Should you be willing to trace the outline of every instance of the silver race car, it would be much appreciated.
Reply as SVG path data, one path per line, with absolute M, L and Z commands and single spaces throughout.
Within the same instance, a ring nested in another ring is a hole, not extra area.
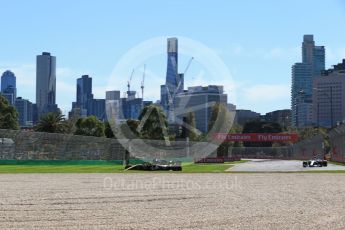
M 327 162 L 326 160 L 318 159 L 311 159 L 313 160 L 303 161 L 303 167 L 327 167 Z

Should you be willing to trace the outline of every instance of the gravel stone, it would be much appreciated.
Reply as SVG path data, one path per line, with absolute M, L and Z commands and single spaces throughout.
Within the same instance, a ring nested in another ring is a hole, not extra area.
M 216 174 L 138 173 L 129 174 L 0 174 L 0 229 L 345 229 L 345 174 L 306 174 L 292 173 Z

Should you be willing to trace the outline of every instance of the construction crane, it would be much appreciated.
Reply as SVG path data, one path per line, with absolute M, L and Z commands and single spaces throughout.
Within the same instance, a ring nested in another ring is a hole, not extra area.
M 130 76 L 130 78 L 127 84 L 128 92 L 130 91 L 130 86 L 132 79 L 132 78 L 134 74 L 134 68 Z
M 169 123 L 173 123 L 175 119 L 174 118 L 174 98 L 173 98 L 174 95 L 175 98 L 175 92 L 174 94 L 172 97 L 171 93 L 170 95 L 169 89 L 167 85 L 165 85 L 167 94 L 168 96 L 168 119 Z
M 191 57 L 183 73 L 184 76 L 188 70 L 190 66 L 192 61 L 193 61 L 194 57 Z
M 188 70 L 194 58 L 195 57 L 191 57 L 189 60 L 187 65 L 183 73 L 181 74 L 184 76 Z M 179 90 L 181 86 L 181 79 L 177 79 L 179 80 L 178 85 L 176 89 L 176 92 L 173 94 L 176 94 Z
M 146 64 L 144 64 L 144 70 L 142 79 L 141 84 L 142 99 L 143 102 L 144 100 L 144 84 L 145 78 Z
M 180 77 L 177 76 L 175 77 L 178 77 L 178 84 L 176 88 L 175 88 L 173 92 L 170 92 L 170 91 L 167 85 L 165 86 L 166 88 L 167 93 L 168 97 L 168 119 L 169 123 L 173 123 L 175 121 L 174 116 L 175 116 L 174 107 L 174 100 L 177 93 L 179 93 L 181 85 L 182 82 Z M 187 71 L 188 70 L 191 63 L 194 58 L 195 57 L 191 57 L 184 71 L 181 75 L 185 76 L 184 75 Z

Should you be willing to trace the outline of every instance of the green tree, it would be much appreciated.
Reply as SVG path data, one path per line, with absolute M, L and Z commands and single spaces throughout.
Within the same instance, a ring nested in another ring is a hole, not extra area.
M 233 124 L 233 114 L 230 113 L 225 105 L 217 103 L 213 106 L 211 114 L 208 124 L 208 129 L 209 133 L 212 130 L 216 132 L 228 133 L 230 130 L 230 128 Z
M 329 140 L 328 130 L 327 128 L 319 127 L 314 127 L 316 128 L 310 127 L 306 127 L 308 128 L 294 129 L 290 128 L 290 132 L 294 132 L 298 134 L 299 141 L 310 139 L 317 135 L 321 135 L 323 138 L 324 149 L 326 153 L 330 151 L 331 147 L 330 138 Z
M 213 106 L 211 114 L 208 125 L 208 129 L 211 134 L 215 132 L 225 133 L 229 133 L 230 132 L 230 128 L 233 124 L 233 118 L 234 120 L 233 114 L 231 114 L 228 110 L 225 105 L 217 103 Z M 223 142 L 218 146 L 217 151 L 217 156 L 220 157 L 224 157 L 228 156 L 228 150 L 231 145 L 231 143 L 227 142 Z M 214 138 L 212 136 L 208 138 Z
M 76 129 L 75 125 L 77 121 L 77 119 L 73 117 L 72 117 L 68 119 L 63 122 L 64 126 L 64 133 L 69 134 L 74 134 Z
M 139 133 L 137 132 L 137 128 L 139 124 L 139 121 L 137 120 L 128 119 L 127 121 L 126 119 L 126 123 L 122 123 L 119 127 L 119 131 L 121 131 L 117 133 L 117 138 L 122 139 L 120 138 L 133 139 L 139 138 Z
M 83 118 L 79 118 L 77 122 L 76 123 L 76 129 L 75 133 L 76 135 L 93 136 L 101 137 L 105 136 L 105 130 L 104 123 L 101 121 L 96 118 L 98 117 L 92 116 L 88 116 L 90 117 Z
M 115 136 L 113 132 L 112 128 L 109 122 L 107 121 L 105 122 L 104 123 L 105 130 L 104 133 L 105 131 L 105 136 L 108 138 L 114 138 Z
M 234 124 L 231 128 L 229 132 L 231 134 L 237 134 L 242 133 L 243 129 L 243 127 L 242 126 L 238 124 Z M 243 142 L 234 142 L 229 144 L 231 145 L 229 146 L 236 147 L 243 147 Z
M 15 108 L 9 104 L 9 102 L 4 97 L 0 95 L 0 128 L 3 129 L 19 129 L 18 118 L 18 114 Z
M 245 123 L 244 127 L 243 128 L 243 132 L 241 133 L 278 133 L 282 132 L 282 128 L 281 128 L 280 124 L 272 122 L 267 122 L 259 121 L 255 120 L 257 121 L 252 121 Z M 272 142 L 243 142 L 244 146 L 249 147 L 272 147 Z
M 189 112 L 184 119 L 184 124 L 185 122 L 186 126 L 183 126 L 182 131 L 182 137 L 185 138 L 185 137 L 189 137 L 190 141 L 194 141 L 198 139 L 198 137 L 199 137 L 197 133 L 195 120 L 195 116 L 194 112 Z
M 127 121 L 126 119 L 126 124 L 130 130 L 133 134 L 138 135 L 137 129 L 139 125 L 139 121 L 137 120 L 128 119 Z
M 208 130 L 211 130 L 215 124 L 216 120 L 217 120 L 220 109 L 220 104 L 218 103 L 214 105 L 212 109 L 211 115 L 208 122 Z
M 167 119 L 163 110 L 159 107 L 155 105 L 149 105 L 143 109 L 139 117 L 139 121 L 140 121 L 139 125 L 137 129 L 139 132 L 141 137 L 149 139 L 169 139 L 168 132 L 168 124 Z
M 79 108 L 76 108 L 72 109 L 71 113 L 69 113 L 69 117 L 65 122 L 66 127 L 65 128 L 65 133 L 72 134 L 74 134 L 76 131 L 76 123 L 81 116 L 81 109 Z
M 51 112 L 53 113 L 48 113 L 41 116 L 39 121 L 35 128 L 34 129 L 39 132 L 58 133 L 65 133 L 66 129 L 66 125 L 64 115 L 63 115 L 59 112 Z

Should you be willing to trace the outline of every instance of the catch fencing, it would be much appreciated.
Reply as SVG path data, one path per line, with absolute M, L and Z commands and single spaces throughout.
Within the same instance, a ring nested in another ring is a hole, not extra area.
M 228 152 L 229 157 L 237 157 L 253 159 L 275 159 L 294 160 L 292 159 L 299 160 L 303 160 L 310 159 L 315 157 L 319 157 L 323 158 L 323 138 L 320 134 L 313 137 L 290 145 L 277 147 L 233 147 L 229 148 L 229 154 Z
M 334 161 L 341 162 L 345 163 L 345 125 L 341 125 L 337 127 L 332 129 L 329 133 L 329 137 L 331 146 L 331 159 Z
M 295 159 L 305 160 L 310 159 L 317 157 L 322 158 L 324 157 L 324 148 L 323 150 L 324 143 L 323 145 L 324 140 L 323 136 L 319 134 L 320 135 L 316 135 L 311 138 L 303 140 L 294 144 L 293 147 L 293 151 Z

